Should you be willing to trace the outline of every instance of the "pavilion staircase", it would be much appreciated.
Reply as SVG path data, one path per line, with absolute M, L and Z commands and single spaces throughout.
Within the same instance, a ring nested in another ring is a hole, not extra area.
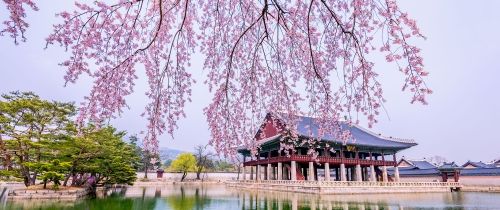
M 301 171 L 297 166 L 296 170 L 297 180 L 305 180 L 305 176 L 304 176 Z
M 305 176 L 304 176 L 301 171 L 297 166 L 296 171 L 296 180 L 305 180 Z M 286 171 L 290 171 L 291 169 L 292 168 L 288 165 L 283 166 L 288 170 Z
M 383 176 L 382 174 L 382 170 L 381 170 L 377 167 L 375 167 L 376 174 L 376 178 L 378 181 L 382 181 L 383 177 L 382 179 Z M 394 182 L 393 178 L 391 178 L 393 177 L 388 175 L 387 178 L 388 178 L 388 182 Z
M 375 167 L 376 176 L 376 180 L 379 181 L 383 180 L 382 179 L 382 172 L 379 167 Z

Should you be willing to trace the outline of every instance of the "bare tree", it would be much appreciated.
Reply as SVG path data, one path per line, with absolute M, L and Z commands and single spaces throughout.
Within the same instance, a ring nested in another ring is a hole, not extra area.
M 199 146 L 195 146 L 195 154 L 194 154 L 196 158 L 196 179 L 199 180 L 201 179 L 200 176 L 201 173 L 207 168 L 211 158 L 212 156 L 213 158 L 214 154 L 208 150 L 207 145 L 203 146 L 204 145 L 197 145 Z
M 440 166 L 444 163 L 448 161 L 446 158 L 438 155 L 434 155 L 436 156 L 427 157 L 426 160 L 433 164 L 437 166 Z
M 239 155 L 234 155 L 236 156 L 233 156 L 230 160 L 236 168 L 237 170 L 238 175 L 237 176 L 237 180 L 241 179 L 240 178 L 240 174 L 243 167 L 243 156 Z

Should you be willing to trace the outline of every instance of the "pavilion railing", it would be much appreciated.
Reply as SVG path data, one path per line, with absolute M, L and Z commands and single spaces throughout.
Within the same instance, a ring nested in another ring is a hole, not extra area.
M 368 186 L 379 187 L 387 186 L 408 187 L 459 187 L 461 183 L 457 182 L 371 182 L 363 181 L 365 182 L 349 181 L 312 181 L 298 180 L 294 181 L 290 180 L 262 180 L 258 181 L 254 180 L 234 180 L 226 182 L 228 183 L 241 184 L 245 183 L 250 184 L 257 184 L 276 185 L 299 186 L 322 187 L 364 187 Z
M 358 164 L 362 165 L 387 166 L 393 166 L 397 163 L 393 161 L 378 160 L 360 159 L 350 158 L 332 157 L 320 156 L 315 159 L 313 157 L 306 155 L 300 155 L 292 154 L 294 155 L 286 156 L 272 157 L 264 159 L 254 160 L 248 161 L 243 164 L 246 166 L 250 166 L 266 164 L 271 164 L 281 162 L 295 161 L 300 162 L 315 162 L 317 161 L 321 163 L 339 164 L 343 163 L 349 165 L 354 165 Z

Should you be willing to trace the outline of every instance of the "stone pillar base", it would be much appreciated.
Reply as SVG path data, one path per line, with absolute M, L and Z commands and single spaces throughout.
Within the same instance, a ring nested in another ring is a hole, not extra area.
M 347 181 L 346 171 L 345 164 L 341 163 L 343 164 L 340 164 L 340 177 L 341 181 Z

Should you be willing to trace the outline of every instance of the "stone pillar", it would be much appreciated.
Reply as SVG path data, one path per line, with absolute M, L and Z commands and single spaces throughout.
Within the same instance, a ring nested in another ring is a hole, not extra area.
M 309 162 L 308 175 L 308 181 L 314 181 L 315 179 L 314 167 L 314 163 L 313 162 Z
M 297 176 L 296 171 L 297 173 L 296 168 L 296 161 L 291 161 L 291 170 L 290 168 L 291 172 L 291 180 L 295 181 L 296 179 L 297 181 Z
M 325 163 L 325 181 L 330 181 L 330 170 L 329 163 Z
M 243 165 L 242 170 L 242 177 L 243 175 L 242 179 L 245 180 L 246 180 L 246 166 Z
M 376 179 L 376 174 L 374 165 L 370 165 L 370 181 L 374 182 L 378 181 Z
M 283 170 L 282 163 L 280 162 L 278 162 L 277 171 L 277 175 L 276 180 L 282 180 L 283 178 Z
M 395 166 L 394 169 L 394 180 L 395 182 L 399 182 L 400 180 L 399 170 L 398 166 Z
M 384 164 L 384 166 L 382 166 L 382 178 L 383 182 L 388 182 L 388 179 L 387 168 Z
M 361 182 L 362 180 L 361 168 L 360 164 L 357 164 L 356 167 L 355 171 L 356 175 L 355 178 L 356 176 L 356 181 Z
M 399 182 L 400 179 L 399 174 L 399 169 L 397 163 L 396 153 L 393 154 L 394 170 L 394 182 Z
M 261 172 L 262 168 L 261 165 L 257 165 L 256 172 L 256 180 L 259 181 L 260 181 L 262 177 L 261 178 L 262 170 Z
M 272 180 L 272 165 L 271 164 L 267 164 L 267 180 Z
M 368 167 L 364 167 L 363 170 L 363 180 L 366 181 L 370 181 L 369 177 L 368 176 Z
M 346 164 L 342 163 L 340 165 L 340 180 L 343 181 L 347 181 L 346 170 L 345 165 Z

